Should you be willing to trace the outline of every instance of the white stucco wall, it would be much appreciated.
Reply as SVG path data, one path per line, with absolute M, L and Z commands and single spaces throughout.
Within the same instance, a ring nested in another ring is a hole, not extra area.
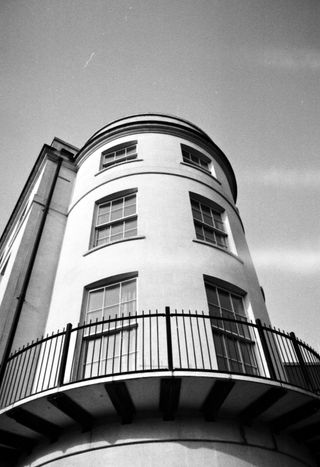
M 33 451 L 29 458 L 21 460 L 18 467 L 39 467 L 44 464 L 53 467 L 101 467 L 118 465 L 122 467 L 162 467 L 164 464 L 169 467 L 201 467 L 205 466 L 226 467 L 249 467 L 253 466 L 266 467 L 301 467 L 306 465 L 316 467 L 312 460 L 299 444 L 290 442 L 286 437 L 280 436 L 273 438 L 267 429 L 245 427 L 240 430 L 236 422 L 220 421 L 209 423 L 199 419 L 184 419 L 172 422 L 164 422 L 156 418 L 138 420 L 130 425 L 121 425 L 117 423 L 105 423 L 98 426 L 92 431 L 82 434 L 78 431 L 70 432 L 53 444 L 44 446 Z
M 222 279 L 247 291 L 246 307 L 253 311 L 249 318 L 259 317 L 268 322 L 267 314 L 260 289 L 250 257 L 240 220 L 233 204 L 230 188 L 222 168 L 214 160 L 216 179 L 194 168 L 182 164 L 181 143 L 188 144 L 203 152 L 200 146 L 173 135 L 154 133 L 145 133 L 122 137 L 99 146 L 81 163 L 74 188 L 47 325 L 48 332 L 61 328 L 69 321 L 75 325 L 79 320 L 85 285 L 117 274 L 138 271 L 138 310 L 163 310 L 166 305 L 179 309 L 206 310 L 207 304 L 203 278 L 204 274 Z M 90 252 L 89 247 L 95 201 L 119 191 L 137 188 L 138 235 L 146 237 L 108 245 Z M 234 255 L 213 246 L 196 243 L 189 194 L 190 190 L 214 201 L 224 209 L 228 222 Z M 138 139 L 138 160 L 113 166 L 99 173 L 101 151 L 116 144 Z

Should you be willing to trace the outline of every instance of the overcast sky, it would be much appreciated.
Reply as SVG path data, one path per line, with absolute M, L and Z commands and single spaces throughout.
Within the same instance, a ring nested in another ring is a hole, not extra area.
M 320 0 L 10 0 L 0 0 L 1 95 L 0 116 L 1 132 L 0 173 L 0 231 L 4 227 L 43 144 L 50 143 L 55 135 L 79 148 L 98 129 L 109 121 L 128 114 L 151 111 L 175 114 L 200 126 L 226 154 L 234 169 L 238 183 L 238 205 L 246 230 L 247 238 L 260 281 L 265 291 L 269 312 L 274 325 L 288 331 L 292 330 L 319 351 L 320 309 L 320 157 Z

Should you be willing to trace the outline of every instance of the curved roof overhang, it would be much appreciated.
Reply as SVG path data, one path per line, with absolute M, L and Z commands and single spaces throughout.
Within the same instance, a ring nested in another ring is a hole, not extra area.
M 80 163 L 95 147 L 101 145 L 102 142 L 111 141 L 122 136 L 139 133 L 153 132 L 171 134 L 185 138 L 198 143 L 204 147 L 208 152 L 213 151 L 218 162 L 224 171 L 230 186 L 235 203 L 237 198 L 237 185 L 235 175 L 229 161 L 223 152 L 204 131 L 195 125 L 183 119 L 174 116 L 156 113 L 149 113 L 147 114 L 140 114 L 128 116 L 111 122 L 103 127 L 91 136 L 78 153 L 75 159 L 75 163 Z

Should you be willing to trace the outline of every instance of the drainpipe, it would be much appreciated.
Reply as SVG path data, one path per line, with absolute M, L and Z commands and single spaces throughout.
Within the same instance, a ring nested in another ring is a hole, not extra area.
M 58 158 L 57 164 L 50 190 L 44 207 L 40 224 L 34 243 L 30 259 L 28 266 L 21 289 L 14 315 L 12 323 L 2 359 L 0 370 L 0 389 L 2 384 L 6 368 L 7 363 L 11 350 L 24 302 L 31 276 L 38 250 L 41 238 L 54 191 L 59 173 L 62 162 L 62 158 Z

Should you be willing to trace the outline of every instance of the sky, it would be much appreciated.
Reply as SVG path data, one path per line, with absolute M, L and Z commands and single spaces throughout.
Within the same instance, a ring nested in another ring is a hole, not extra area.
M 238 205 L 245 228 L 247 239 L 260 282 L 265 292 L 267 305 L 272 322 L 278 328 L 294 332 L 320 352 L 320 224 L 319 220 L 320 206 L 320 4 L 319 0 L 24 0 L 0 0 L 0 138 L 0 232 L 5 225 L 43 144 L 48 143 L 56 136 L 80 148 L 96 130 L 110 121 L 126 115 L 143 112 L 170 113 L 191 121 L 205 131 L 225 153 L 233 166 L 238 182 Z

